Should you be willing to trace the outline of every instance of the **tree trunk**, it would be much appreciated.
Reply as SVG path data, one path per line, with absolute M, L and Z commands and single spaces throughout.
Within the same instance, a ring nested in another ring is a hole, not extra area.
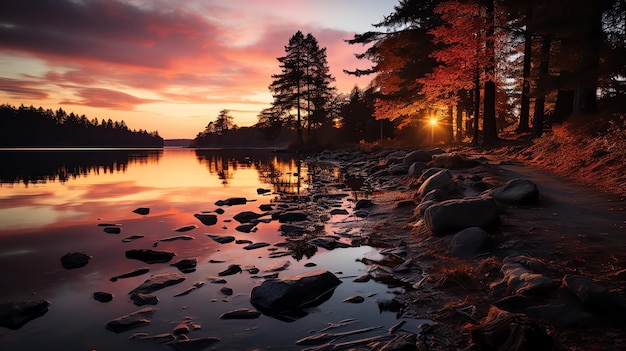
M 532 136 L 533 138 L 540 137 L 543 132 L 544 115 L 546 88 L 546 81 L 548 77 L 548 70 L 549 58 L 551 43 L 551 39 L 548 35 L 543 37 L 541 52 L 541 61 L 539 69 L 539 75 L 537 81 L 537 89 L 538 95 L 535 102 L 535 108 L 534 112 Z
M 495 103 L 496 95 L 495 72 L 495 63 L 494 20 L 494 0 L 486 0 L 486 16 L 487 26 L 485 48 L 487 55 L 488 62 L 485 68 L 486 79 L 484 89 L 483 128 L 483 144 L 488 145 L 498 140 L 496 121 L 496 112 Z
M 461 142 L 462 140 L 462 126 L 463 120 L 462 115 L 463 111 L 462 106 L 460 99 L 457 103 L 456 110 L 456 141 Z
M 480 92 L 480 74 L 477 69 L 475 78 L 474 101 L 474 115 L 473 136 L 472 145 L 479 146 L 479 119 L 481 95 Z
M 529 0 L 527 4 L 526 19 L 526 24 L 524 50 L 523 73 L 523 83 L 521 99 L 521 106 L 519 124 L 518 123 L 517 133 L 524 133 L 529 131 L 530 89 L 530 77 L 532 53 L 532 37 L 530 29 L 530 24 L 532 17 L 533 1 Z
M 451 144 L 454 140 L 453 119 L 454 114 L 453 113 L 453 105 L 450 104 L 448 107 L 447 122 L 446 120 L 448 135 L 447 142 Z
M 579 46 L 577 84 L 575 92 L 574 109 L 574 113 L 586 114 L 595 113 L 597 109 L 597 95 L 596 97 L 598 74 L 598 68 L 600 61 L 600 53 L 602 40 L 602 11 L 598 3 L 582 0 L 580 5 L 582 20 Z

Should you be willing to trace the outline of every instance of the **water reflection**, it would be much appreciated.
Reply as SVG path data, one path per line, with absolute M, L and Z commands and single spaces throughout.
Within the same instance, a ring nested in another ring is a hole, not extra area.
M 302 161 L 298 158 L 290 154 L 278 153 L 273 153 L 268 150 L 240 149 L 222 150 L 199 149 L 195 151 L 198 161 L 206 166 L 211 174 L 216 174 L 221 181 L 226 186 L 230 183 L 233 177 L 233 173 L 242 168 L 247 169 L 254 169 L 258 172 L 260 181 L 264 183 L 272 184 L 274 192 L 282 194 L 299 194 L 303 187 L 303 182 L 302 174 L 303 168 Z
M 125 172 L 129 166 L 134 164 L 141 165 L 158 162 L 163 152 L 162 150 L 153 149 L 147 150 L 112 150 L 96 149 L 94 150 L 78 150 L 74 151 L 66 150 L 6 150 L 0 151 L 0 184 L 9 184 L 22 183 L 27 186 L 31 184 L 38 184 L 57 181 L 63 184 L 69 180 L 87 176 L 91 174 Z

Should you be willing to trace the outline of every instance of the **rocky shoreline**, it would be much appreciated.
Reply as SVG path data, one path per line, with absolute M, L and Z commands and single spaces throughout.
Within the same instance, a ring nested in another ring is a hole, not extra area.
M 626 270 L 622 269 L 624 240 L 616 247 L 605 247 L 616 264 L 600 272 L 595 268 L 598 263 L 584 257 L 585 245 L 576 248 L 573 240 L 569 251 L 561 249 L 564 232 L 556 237 L 554 224 L 541 222 L 530 228 L 524 227 L 530 211 L 549 211 L 537 185 L 526 179 L 512 178 L 502 173 L 501 167 L 512 163 L 506 160 L 495 161 L 483 156 L 470 158 L 462 154 L 437 150 L 387 150 L 376 152 L 322 152 L 308 160 L 317 163 L 328 163 L 340 168 L 346 185 L 374 203 L 365 219 L 369 244 L 385 248 L 387 254 L 382 262 L 368 262 L 372 275 L 382 271 L 386 277 L 375 278 L 402 284 L 406 292 L 396 297 L 403 317 L 426 318 L 434 323 L 420 326 L 420 331 L 401 349 L 440 350 L 619 350 L 626 348 L 624 289 Z M 624 222 L 616 222 L 614 228 L 624 234 Z

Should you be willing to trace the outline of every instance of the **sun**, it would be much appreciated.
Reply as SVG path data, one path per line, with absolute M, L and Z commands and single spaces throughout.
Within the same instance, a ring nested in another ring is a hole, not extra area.
M 429 124 L 433 127 L 437 125 L 438 123 L 437 119 L 433 117 L 434 118 L 430 118 L 429 120 Z

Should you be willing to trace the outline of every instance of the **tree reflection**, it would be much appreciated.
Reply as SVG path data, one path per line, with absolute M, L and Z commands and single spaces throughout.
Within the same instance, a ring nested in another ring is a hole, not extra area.
M 30 184 L 38 184 L 57 181 L 62 183 L 92 174 L 97 175 L 101 174 L 125 172 L 131 164 L 143 165 L 158 161 L 164 151 L 160 150 L 47 150 L 0 151 L 0 184 L 10 184 L 23 183 L 26 187 Z

